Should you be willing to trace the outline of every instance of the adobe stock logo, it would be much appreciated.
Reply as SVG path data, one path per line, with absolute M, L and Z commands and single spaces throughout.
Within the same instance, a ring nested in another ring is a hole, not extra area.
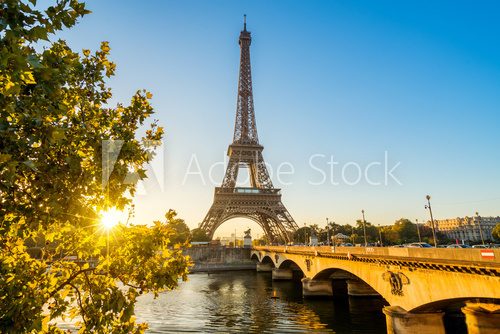
M 141 141 L 142 146 L 147 152 L 147 158 L 150 162 L 145 164 L 146 174 L 147 178 L 141 180 L 140 175 L 135 171 L 129 168 L 128 172 L 121 182 L 124 184 L 137 184 L 137 194 L 142 195 L 153 192 L 164 192 L 165 169 L 164 146 L 163 142 L 151 141 Z M 106 189 L 111 175 L 116 166 L 120 152 L 125 144 L 125 140 L 102 140 L 102 172 L 101 185 L 102 189 Z
M 355 186 L 360 185 L 381 186 L 404 185 L 396 175 L 402 162 L 390 160 L 389 151 L 384 151 L 379 160 L 362 163 L 353 161 L 343 162 L 335 160 L 333 155 L 318 153 L 310 155 L 307 161 L 307 166 L 303 162 L 298 169 L 293 163 L 286 161 L 280 163 L 275 166 L 265 163 L 269 175 L 276 187 L 292 185 L 297 182 L 305 182 L 311 186 L 331 185 L 336 186 Z M 166 172 L 164 143 L 152 142 L 141 143 L 148 153 L 149 162 L 144 166 L 147 178 L 141 180 L 140 174 L 130 168 L 121 182 L 125 184 L 137 184 L 136 194 L 145 195 L 152 193 L 163 193 L 165 189 Z M 177 174 L 168 177 L 183 186 L 188 182 L 205 186 L 209 185 L 215 187 L 221 185 L 224 174 L 228 164 L 228 158 L 224 153 L 221 160 L 207 164 L 199 161 L 197 154 L 193 153 L 187 163 L 179 170 Z M 105 189 L 112 173 L 116 167 L 120 152 L 126 143 L 122 140 L 104 140 L 102 144 L 102 188 Z M 238 184 L 249 184 L 249 173 L 241 175 L 238 179 Z

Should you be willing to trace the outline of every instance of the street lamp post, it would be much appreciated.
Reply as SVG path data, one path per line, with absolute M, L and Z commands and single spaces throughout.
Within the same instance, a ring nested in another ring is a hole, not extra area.
M 430 213 L 432 229 L 433 235 L 434 245 L 437 249 L 437 243 L 435 227 L 430 201 L 431 196 L 430 195 L 426 195 L 426 198 L 429 204 L 425 205 L 425 209 L 428 209 Z
M 367 247 L 367 243 L 366 228 L 366 222 L 364 212 L 364 210 L 362 210 L 363 221 L 363 225 L 364 239 L 365 247 Z
M 351 226 L 351 241 L 353 245 L 355 245 L 354 230 L 354 226 Z
M 327 238 L 327 244 L 329 247 L 330 243 L 330 238 L 329 231 L 328 218 L 326 218 L 326 222 Z
M 417 231 L 419 242 L 421 242 L 421 237 L 420 232 L 418 219 L 416 219 L 416 225 Z
M 482 229 L 481 222 L 481 218 L 478 213 L 477 211 L 476 214 L 476 215 L 479 228 L 480 235 L 482 243 L 482 245 L 485 245 Z
M 335 222 L 333 222 L 333 241 L 334 251 L 336 246 L 336 242 L 335 233 L 336 233 L 335 228 Z
M 307 246 L 307 236 L 306 223 L 304 223 L 304 245 Z
M 380 247 L 383 247 L 383 244 L 382 237 L 380 224 L 378 224 L 379 237 L 380 241 Z

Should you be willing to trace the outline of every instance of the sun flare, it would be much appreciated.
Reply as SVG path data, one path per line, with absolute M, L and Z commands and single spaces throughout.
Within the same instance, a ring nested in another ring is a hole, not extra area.
M 106 211 L 102 211 L 100 214 L 100 220 L 101 224 L 106 230 L 110 230 L 119 223 L 122 216 L 122 212 L 117 210 L 113 208 L 110 209 Z

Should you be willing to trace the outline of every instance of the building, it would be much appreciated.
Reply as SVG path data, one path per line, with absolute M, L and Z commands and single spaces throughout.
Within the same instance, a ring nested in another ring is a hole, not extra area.
M 236 242 L 236 247 L 240 247 L 243 246 L 244 239 L 242 238 L 244 237 L 235 237 L 234 233 L 233 235 L 232 233 L 230 237 L 222 237 L 217 239 L 220 241 L 220 246 L 225 246 L 227 247 L 232 246 L 234 247 Z
M 461 218 L 459 217 L 451 219 L 435 220 L 435 224 L 436 230 L 444 234 L 451 239 L 457 239 L 465 241 L 480 242 L 483 240 L 493 240 L 492 231 L 497 224 L 500 223 L 500 216 L 494 217 L 486 217 L 476 216 L 474 217 L 467 217 Z M 430 222 L 427 223 L 430 227 Z M 481 239 L 481 232 L 483 237 Z

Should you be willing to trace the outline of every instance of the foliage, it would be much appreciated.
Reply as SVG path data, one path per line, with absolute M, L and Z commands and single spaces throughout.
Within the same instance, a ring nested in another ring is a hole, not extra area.
M 169 210 L 165 216 L 167 220 L 166 225 L 170 229 L 172 233 L 170 237 L 170 242 L 174 244 L 187 244 L 191 239 L 191 233 L 189 228 L 183 219 L 176 218 L 177 213 L 173 210 Z
M 400 243 L 405 243 L 409 242 L 418 241 L 418 234 L 416 228 L 417 228 L 416 224 L 412 223 L 409 219 L 402 218 L 398 220 L 397 220 L 394 225 L 393 224 L 392 228 L 397 234 L 399 236 L 398 241 Z
M 305 244 L 309 243 L 309 238 L 311 235 L 312 229 L 309 227 L 305 226 L 298 229 L 294 232 L 293 237 L 294 243 L 298 243 Z
M 261 238 L 257 239 L 253 239 L 252 241 L 252 245 L 255 246 L 264 246 L 269 245 L 271 244 L 269 238 L 265 235 L 264 234 Z
M 147 325 L 135 323 L 134 306 L 137 295 L 147 292 L 158 294 L 161 290 L 175 287 L 179 277 L 186 278 L 187 259 L 172 244 L 175 234 L 170 225 L 156 222 L 153 226 L 118 226 L 108 234 L 98 226 L 99 211 L 112 207 L 123 209 L 130 203 L 135 191 L 135 181 L 146 177 L 144 165 L 153 159 L 154 149 L 162 138 L 163 130 L 154 121 L 141 139 L 136 139 L 136 132 L 154 112 L 150 104 L 151 93 L 139 90 L 128 105 L 107 106 L 113 94 L 104 81 L 115 73 L 115 65 L 108 59 L 110 47 L 105 41 L 97 52 L 83 50 L 82 54 L 72 51 L 63 40 L 50 40 L 57 31 L 74 26 L 79 18 L 89 13 L 84 4 L 74 0 L 61 0 L 44 11 L 34 9 L 35 1 L 5 0 L 0 3 L 0 244 L 0 332 L 57 332 L 52 320 L 63 314 L 73 317 L 81 317 L 80 332 L 119 333 L 142 333 Z M 109 140 L 119 140 L 115 145 L 107 145 Z M 110 154 L 112 165 L 107 162 Z
M 492 235 L 495 240 L 500 241 L 500 223 L 497 223 L 493 229 L 492 231 Z
M 210 241 L 210 239 L 205 232 L 205 231 L 199 228 L 196 228 L 191 231 L 191 240 L 197 242 L 201 242 Z
M 376 226 L 369 222 L 365 223 L 366 234 L 368 243 L 373 244 L 379 242 L 381 233 L 383 245 L 391 245 L 415 242 L 419 241 L 417 229 L 417 225 L 405 218 L 401 218 L 392 225 L 380 226 Z M 311 225 L 311 227 L 304 227 L 297 230 L 294 237 L 294 242 L 299 243 L 304 243 L 305 233 L 309 233 L 309 229 L 315 228 L 318 232 L 319 242 L 326 242 L 329 234 L 331 237 L 339 233 L 341 233 L 350 237 L 346 242 L 351 242 L 355 244 L 364 244 L 364 232 L 362 220 L 357 220 L 354 226 L 349 224 L 340 225 L 333 222 L 329 222 L 328 226 L 321 228 L 316 225 Z M 433 244 L 432 231 L 430 227 L 423 225 L 419 225 L 419 229 L 422 241 Z M 445 243 L 449 241 L 444 234 L 437 232 L 437 237 L 440 243 Z

